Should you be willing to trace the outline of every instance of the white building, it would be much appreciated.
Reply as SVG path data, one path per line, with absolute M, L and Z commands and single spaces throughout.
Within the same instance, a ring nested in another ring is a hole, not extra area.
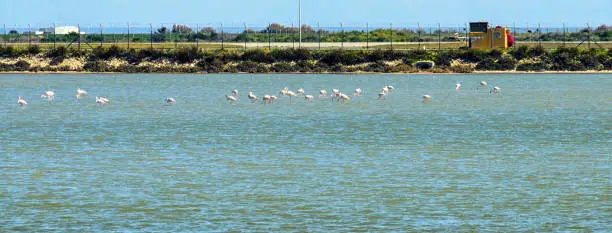
M 55 27 L 55 34 L 62 35 L 68 34 L 73 33 L 71 32 L 78 33 L 79 32 L 79 28 L 75 26 L 58 26 L 60 27 Z M 81 32 L 81 34 L 86 34 L 83 32 Z

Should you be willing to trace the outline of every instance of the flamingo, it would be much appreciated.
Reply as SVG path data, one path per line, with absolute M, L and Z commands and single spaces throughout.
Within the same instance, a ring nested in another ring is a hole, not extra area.
M 501 88 L 496 86 L 494 87 L 492 88 L 494 89 L 491 89 L 490 93 L 492 93 L 496 94 L 501 92 Z
M 484 87 L 488 85 L 486 81 L 481 81 L 479 82 L 480 86 L 480 87 Z
M 315 96 L 309 95 L 305 95 L 304 97 L 306 101 L 310 103 L 314 97 Z
M 382 92 L 378 94 L 378 100 L 384 100 L 386 95 L 386 92 L 382 91 Z
M 168 104 L 172 104 L 176 103 L 176 100 L 174 98 L 170 97 L 166 97 L 165 99 L 164 97 L 164 101 Z
M 460 83 L 456 83 L 456 91 L 459 91 L 462 85 Z
M 287 95 L 288 90 L 289 92 L 288 87 L 284 87 L 279 93 L 279 94 L 281 97 Z
M 390 92 L 393 91 L 394 87 L 390 85 L 387 85 L 386 87 Z
M 264 95 L 262 99 L 262 103 L 266 104 L 269 103 L 270 103 L 271 97 L 270 95 Z
M 382 88 L 382 92 L 387 93 L 389 93 L 390 89 L 389 90 L 388 86 L 386 86 Z
M 331 93 L 332 99 L 332 101 L 337 100 L 338 100 L 338 99 L 340 96 L 341 92 L 337 89 L 332 89 L 332 95 Z
M 78 88 L 77 87 L 76 94 L 76 98 L 82 98 L 82 97 L 87 95 L 87 92 L 85 90 Z
M 355 95 L 356 96 L 360 96 L 362 92 L 363 91 L 359 88 L 358 88 L 356 89 L 355 90 L 354 96 Z
M 22 98 L 24 97 L 20 96 L 19 95 L 17 103 L 22 106 L 26 105 L 28 104 L 26 100 Z
M 328 92 L 325 90 L 323 89 L 319 91 L 319 98 L 327 96 Z
M 288 95 L 290 99 L 290 104 L 292 101 L 292 97 L 296 97 L 297 96 L 296 93 L 295 93 L 291 91 L 287 91 L 286 94 L 287 95 Z
M 52 91 L 46 91 L 42 96 L 41 94 L 41 98 L 45 98 L 49 100 L 49 101 L 53 101 L 54 99 L 55 93 Z
M 432 97 L 431 96 L 426 94 L 427 95 L 423 95 L 423 102 L 426 103 L 430 101 Z
M 339 93 L 339 101 L 341 100 L 344 102 L 342 103 L 346 103 L 350 101 L 350 97 L 342 93 Z
M 237 99 L 238 97 L 238 95 L 239 93 L 237 89 L 233 89 L 235 90 L 232 90 L 232 96 L 236 97 Z
M 297 90 L 297 91 L 299 95 L 299 96 L 303 96 L 304 94 L 304 89 L 300 88 Z
M 230 103 L 235 103 L 237 100 L 238 99 L 234 96 L 230 96 L 226 94 L 225 96 L 227 101 Z
M 269 103 L 271 103 L 279 98 L 277 96 L 271 95 L 270 98 Z
M 104 97 L 96 97 L 96 104 L 101 105 L 107 104 L 110 103 L 109 99 L 108 99 Z
M 249 101 L 250 99 L 252 103 L 256 102 L 258 100 L 257 96 L 253 95 L 252 91 L 251 93 L 250 91 L 248 97 L 249 99 Z

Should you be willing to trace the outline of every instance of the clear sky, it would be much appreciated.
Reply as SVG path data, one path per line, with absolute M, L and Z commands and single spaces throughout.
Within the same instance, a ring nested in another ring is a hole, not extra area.
M 413 26 L 418 22 L 422 25 L 433 25 L 440 23 L 444 26 L 455 26 L 471 21 L 486 20 L 495 24 L 524 26 L 528 24 L 532 26 L 539 22 L 545 25 L 559 26 L 566 22 L 571 26 L 597 25 L 605 23 L 612 24 L 612 0 L 518 0 L 504 1 L 482 0 L 302 0 L 302 23 L 314 25 L 318 22 L 323 26 L 337 26 L 341 22 L 348 26 L 360 26 L 367 22 L 371 25 L 400 25 Z M 93 0 L 0 0 L 0 24 L 17 25 L 48 25 L 52 23 L 65 24 L 95 25 L 100 23 L 121 25 L 128 23 L 146 25 L 151 24 L 217 24 L 222 23 L 228 26 L 240 26 L 245 22 L 249 25 L 265 25 L 269 22 L 277 22 L 287 24 L 298 22 L 298 0 Z

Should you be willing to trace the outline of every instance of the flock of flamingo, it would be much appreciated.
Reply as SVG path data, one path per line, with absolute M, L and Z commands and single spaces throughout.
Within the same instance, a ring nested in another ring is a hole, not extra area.
M 306 94 L 303 88 L 299 88 L 296 93 L 285 87 L 279 93 L 279 97 L 288 97 L 291 104 L 294 98 L 300 97 L 306 99 L 304 100 L 309 103 L 314 99 L 314 95 Z M 332 89 L 329 97 L 327 90 L 323 89 L 319 91 L 319 98 L 324 98 L 331 97 L 331 100 L 337 102 L 348 103 L 351 99 L 347 94 L 343 93 L 338 89 Z M 385 100 L 386 96 L 390 94 L 395 88 L 389 84 L 383 87 L 378 95 L 378 100 Z M 231 91 L 231 95 L 224 95 L 227 101 L 232 104 L 239 100 L 239 91 L 235 89 Z M 266 94 L 261 99 L 261 104 L 271 104 L 279 98 L 275 95 Z M 95 103 L 99 106 L 112 103 L 107 97 L 100 97 L 96 96 Z M 55 93 L 52 91 L 47 91 L 41 95 L 41 98 L 51 101 L 55 101 Z M 77 87 L 76 94 L 76 98 L 79 99 L 83 98 L 88 95 L 86 91 Z M 255 95 L 250 91 L 247 98 L 253 103 L 259 102 L 260 98 Z M 166 97 L 162 100 L 167 104 L 176 104 L 176 99 L 172 97 Z M 19 95 L 17 103 L 22 106 L 29 104 L 22 96 Z M 489 94 L 496 94 L 501 92 L 501 87 L 495 86 L 490 90 Z M 357 87 L 352 95 L 357 96 L 361 96 L 363 90 Z M 422 96 L 424 102 L 427 102 L 432 99 L 431 95 L 426 94 Z M 480 81 L 479 83 L 480 87 L 485 87 L 489 84 L 485 81 Z M 461 82 L 457 82 L 455 89 L 459 91 L 462 86 Z

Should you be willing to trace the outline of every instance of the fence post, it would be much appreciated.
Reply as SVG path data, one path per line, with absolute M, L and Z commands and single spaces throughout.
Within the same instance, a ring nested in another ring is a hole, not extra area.
M 587 45 L 590 50 L 591 38 L 591 28 L 589 24 L 587 22 L 587 33 L 588 37 L 587 38 L 588 40 Z
M 103 26 L 104 25 L 100 24 L 100 47 L 104 46 L 103 45 Z
M 439 29 L 438 32 L 438 52 L 440 51 L 441 47 L 441 25 L 439 22 L 438 29 Z
M 4 39 L 3 37 L 4 46 L 6 46 L 7 42 L 7 35 L 6 37 L 7 33 L 6 28 L 6 24 L 3 25 L 4 31 Z
M 318 48 L 320 51 L 321 47 L 321 33 L 320 24 L 318 21 L 317 25 L 318 41 Z
M 366 22 L 366 49 L 369 49 L 369 23 Z
M 199 28 L 199 24 L 196 24 L 195 38 L 196 42 L 196 46 L 199 50 L 199 38 L 198 38 L 200 33 Z
M 518 44 L 518 36 L 519 34 L 516 29 L 516 24 L 517 23 L 513 22 L 513 32 L 515 35 L 515 42 L 514 46 L 515 48 L 519 46 L 517 46 Z
M 291 31 L 290 33 L 292 41 L 292 48 L 295 49 L 295 45 L 294 30 L 293 32 L 294 28 L 295 28 L 293 22 L 291 25 Z
M 393 31 L 392 22 L 390 25 L 390 49 L 393 50 Z
M 53 48 L 56 49 L 56 39 L 57 41 L 56 32 L 56 25 L 57 24 L 53 23 L 53 35 L 54 39 L 53 44 Z
M 343 23 L 340 23 L 341 29 L 341 46 L 342 50 L 344 48 L 343 43 L 344 45 L 344 34 Z
M 153 31 L 152 24 L 150 24 L 150 48 L 152 51 L 153 47 Z
M 421 34 L 420 25 L 417 21 L 417 29 L 418 39 L 417 37 L 418 43 L 418 50 L 420 50 L 421 46 Z
M 31 46 L 31 32 L 32 34 L 31 29 L 31 24 L 28 24 L 28 46 Z
M 538 44 L 541 48 L 541 25 L 542 24 L 538 23 Z
M 564 34 L 563 41 L 563 47 L 567 46 L 566 45 L 566 38 L 567 40 L 566 35 L 567 37 L 566 32 L 566 25 L 564 21 L 563 26 L 563 36 Z
M 268 49 L 271 50 L 271 37 L 270 33 L 271 27 L 271 23 L 268 24 L 268 29 L 266 30 L 267 34 L 268 42 Z
M 78 49 L 80 52 L 81 44 L 81 33 L 80 26 L 81 25 L 77 24 L 78 32 L 78 38 L 77 36 L 78 40 Z
M 127 34 L 128 46 L 128 50 L 129 50 L 131 46 L 130 35 L 130 25 L 128 22 L 127 27 Z
M 248 36 L 247 26 L 245 22 L 244 25 L 244 31 L 245 35 L 244 44 L 244 50 L 248 49 L 247 48 L 247 44 Z
M 221 26 L 221 50 L 224 50 L 224 30 L 222 22 L 220 26 Z

